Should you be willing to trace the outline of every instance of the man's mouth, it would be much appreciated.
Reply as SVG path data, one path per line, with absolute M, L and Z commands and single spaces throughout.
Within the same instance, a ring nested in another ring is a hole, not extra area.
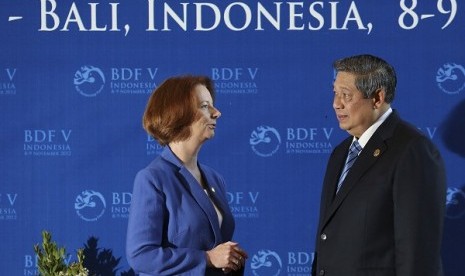
M 339 121 L 344 120 L 349 117 L 346 115 L 341 114 L 337 114 L 337 118 Z

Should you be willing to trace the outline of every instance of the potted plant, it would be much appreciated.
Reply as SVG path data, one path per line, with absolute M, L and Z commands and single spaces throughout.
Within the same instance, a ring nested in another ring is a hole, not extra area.
M 68 264 L 65 263 L 66 252 L 64 247 L 59 248 L 56 243 L 52 241 L 51 234 L 47 231 L 42 231 L 42 236 L 43 240 L 41 249 L 38 244 L 34 245 L 34 250 L 38 257 L 38 268 L 40 276 L 88 276 L 88 271 L 83 265 L 84 256 L 82 248 L 77 250 L 77 262 L 75 262 Z

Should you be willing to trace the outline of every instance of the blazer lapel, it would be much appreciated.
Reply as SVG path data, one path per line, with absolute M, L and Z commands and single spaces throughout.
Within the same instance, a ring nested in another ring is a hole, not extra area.
M 217 192 L 221 190 L 220 189 L 217 185 L 216 181 L 213 180 L 210 174 L 206 173 L 202 165 L 199 165 L 202 172 L 202 174 L 206 181 L 209 188 L 209 194 L 211 195 L 212 199 L 219 209 L 223 212 L 229 208 L 226 198 L 223 197 L 221 193 Z
M 207 183 L 209 186 L 210 191 L 209 191 L 211 198 L 216 205 L 218 209 L 219 209 L 223 216 L 222 227 L 219 226 L 218 220 L 216 220 L 218 223 L 218 227 L 221 233 L 221 243 L 225 239 L 232 236 L 231 228 L 234 224 L 232 222 L 233 218 L 228 211 L 229 210 L 229 206 L 226 199 L 221 192 L 221 190 L 218 186 L 216 181 L 212 178 L 211 174 L 206 173 L 207 170 L 203 170 L 201 164 L 200 167 Z M 215 216 L 217 219 L 216 209 L 215 211 Z
M 205 192 L 197 181 L 187 169 L 182 164 L 170 149 L 167 147 L 162 154 L 163 158 L 177 166 L 179 169 L 179 174 L 183 181 L 181 181 L 197 203 L 204 212 L 206 214 L 215 237 L 215 244 L 217 244 L 222 240 L 221 235 L 218 218 L 216 211 L 209 198 Z
M 215 244 L 222 239 L 221 238 L 218 217 L 216 211 L 210 200 L 208 196 L 197 181 L 188 170 L 184 167 L 182 167 L 179 172 L 184 178 L 190 192 L 195 200 L 205 213 L 209 220 L 212 229 L 215 235 Z

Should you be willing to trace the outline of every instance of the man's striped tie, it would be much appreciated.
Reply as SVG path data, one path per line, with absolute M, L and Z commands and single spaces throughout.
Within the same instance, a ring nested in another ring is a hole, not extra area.
M 362 149 L 360 145 L 357 140 L 354 140 L 349 149 L 349 151 L 344 168 L 340 177 L 337 187 L 336 193 L 338 192 L 341 187 L 344 180 L 348 172 L 358 156 L 358 155 Z

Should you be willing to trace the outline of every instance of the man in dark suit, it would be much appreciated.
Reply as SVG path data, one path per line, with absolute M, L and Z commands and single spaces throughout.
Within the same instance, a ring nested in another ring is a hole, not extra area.
M 435 276 L 442 275 L 440 253 L 445 205 L 446 179 L 443 161 L 438 151 L 431 141 L 414 127 L 401 119 L 396 111 L 391 108 L 395 93 L 396 75 L 393 67 L 380 58 L 369 55 L 359 55 L 338 60 L 333 64 L 337 74 L 334 84 L 334 96 L 333 105 L 340 127 L 351 135 L 335 148 L 329 159 L 322 189 L 320 216 L 316 240 L 316 252 L 311 275 L 342 276 Z

